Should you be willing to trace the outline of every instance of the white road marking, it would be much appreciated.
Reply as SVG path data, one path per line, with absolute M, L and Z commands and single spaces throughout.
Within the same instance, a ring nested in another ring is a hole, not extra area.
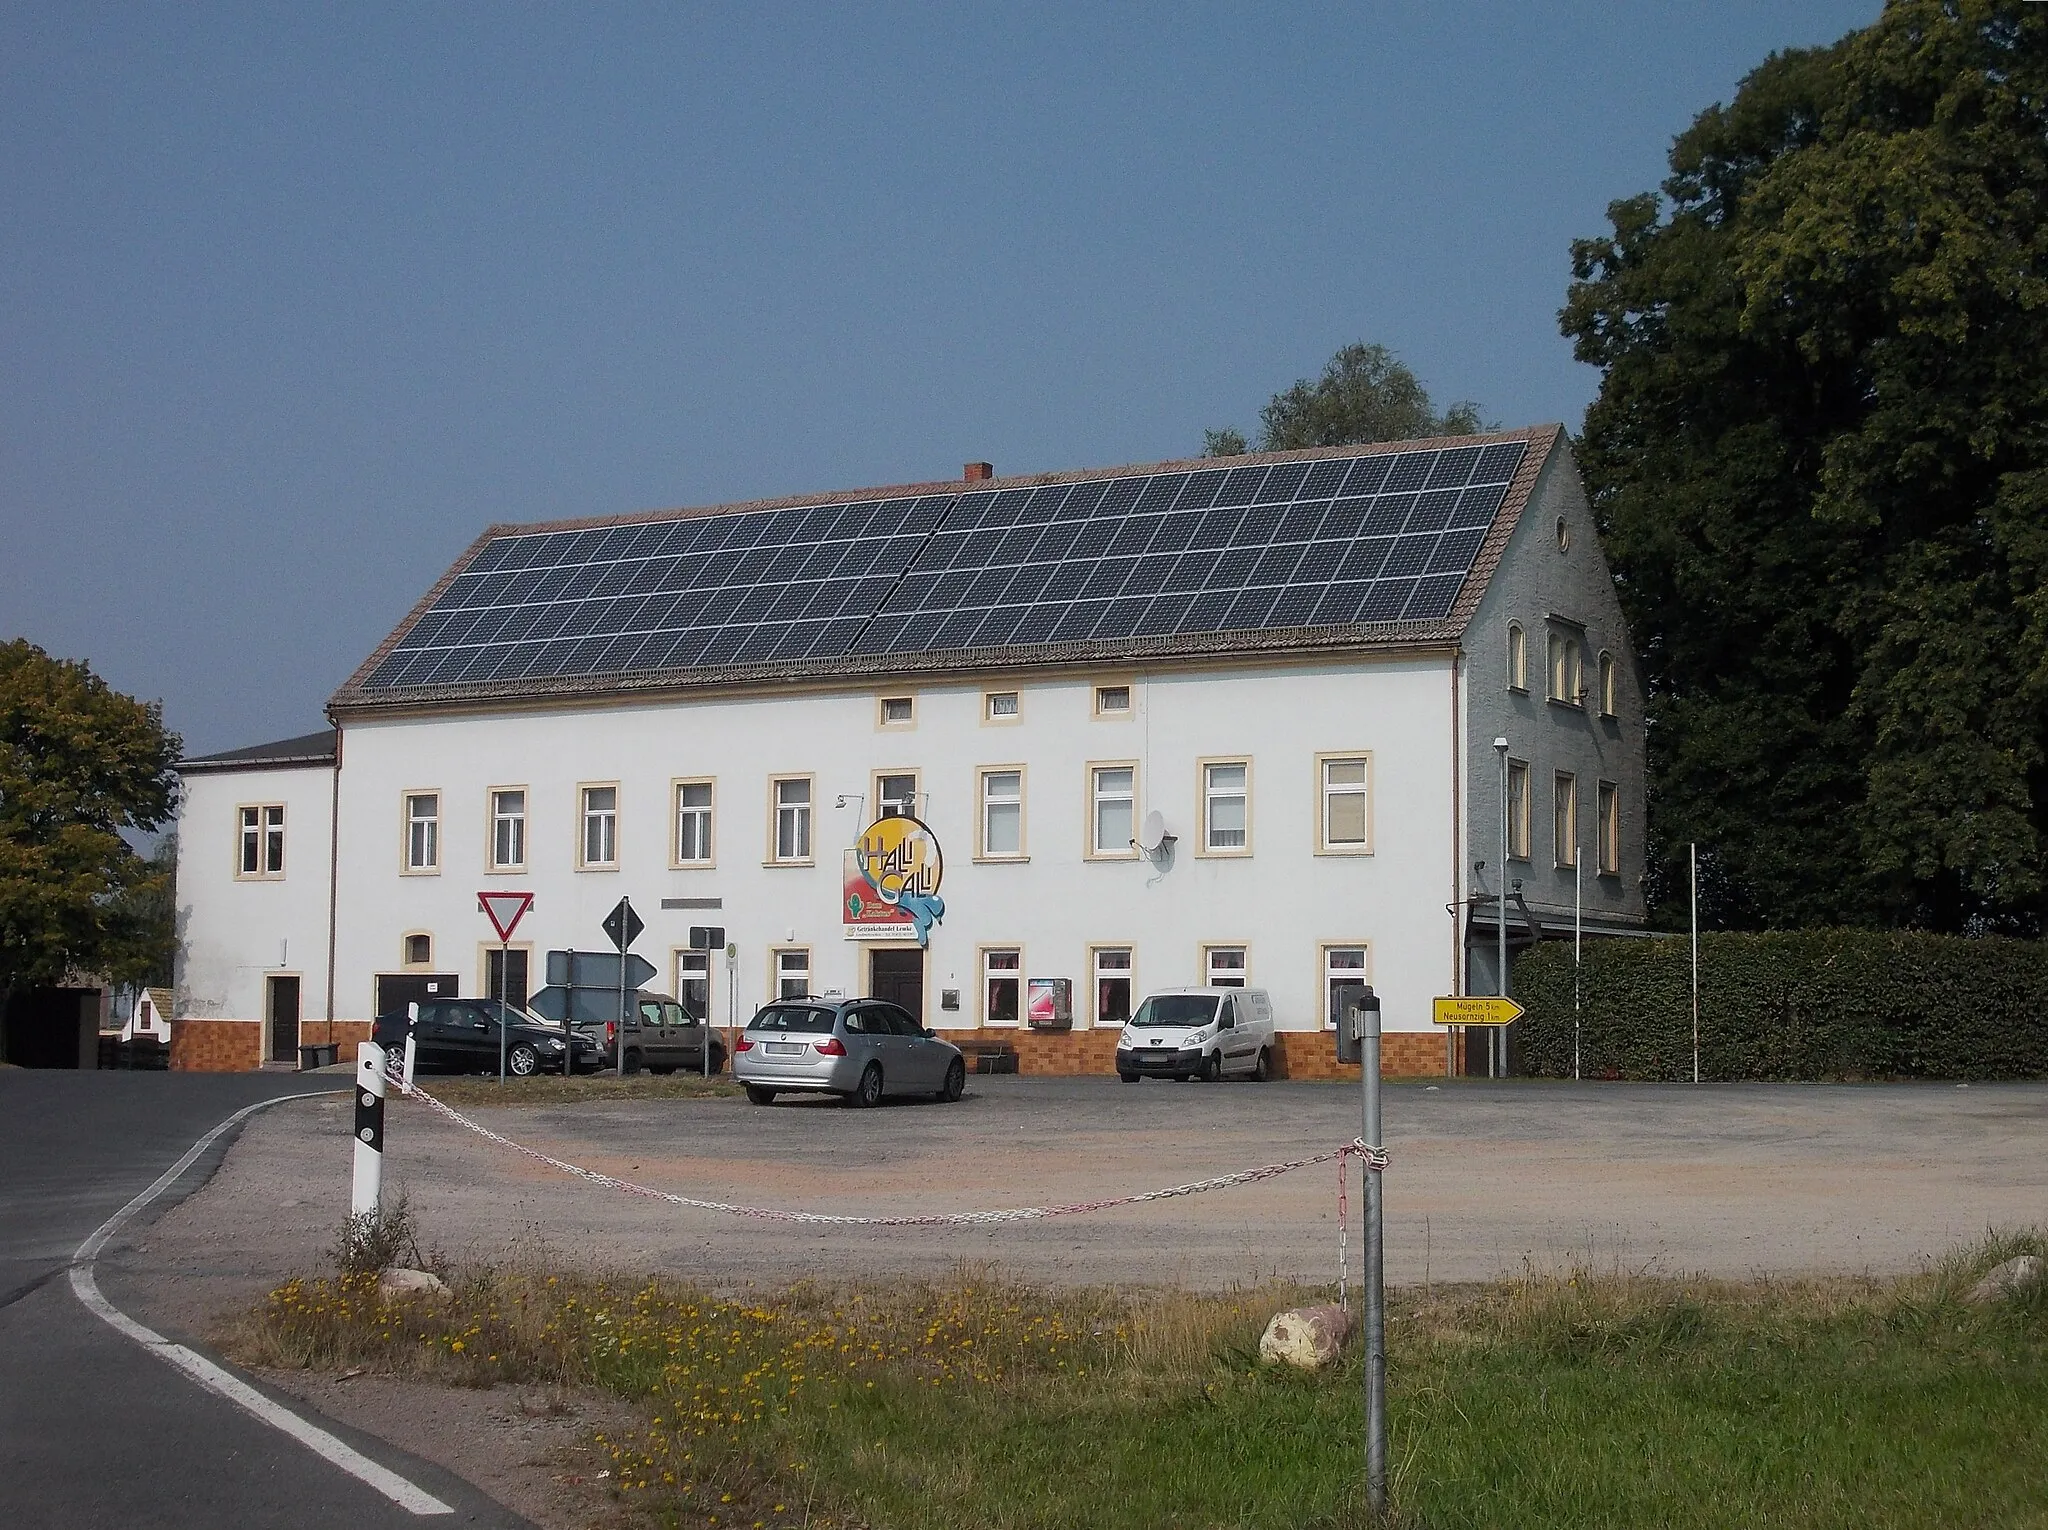
M 171 1341 L 115 1309 L 98 1288 L 93 1264 L 100 1250 L 125 1223 L 170 1188 L 219 1137 L 253 1112 L 306 1095 L 287 1095 L 249 1105 L 212 1128 L 171 1167 L 100 1226 L 74 1253 L 69 1273 L 73 1291 L 84 1306 L 116 1330 L 187 1375 L 192 1380 L 292 1438 L 417 1516 L 451 1514 L 453 1509 L 403 1477 L 367 1457 L 327 1431 L 313 1425 L 191 1349 Z

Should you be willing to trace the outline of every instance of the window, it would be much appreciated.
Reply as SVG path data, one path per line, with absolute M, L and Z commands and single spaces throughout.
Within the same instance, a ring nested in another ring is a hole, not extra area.
M 1367 950 L 1363 944 L 1323 946 L 1323 983 L 1326 1002 L 1324 1020 L 1325 1027 L 1335 1028 L 1349 1005 L 1357 999 L 1360 990 L 1368 981 Z
M 910 696 L 891 696 L 878 699 L 878 725 L 882 727 L 907 728 L 915 725 L 915 698 Z
M 284 831 L 285 807 L 279 804 L 243 806 L 240 810 L 240 841 L 238 875 L 245 878 L 278 878 L 284 874 Z
M 1553 631 L 1548 636 L 1549 699 L 1572 705 L 1581 705 L 1582 671 L 1581 648 L 1576 638 L 1565 633 Z
M 1370 756 L 1364 755 L 1318 756 L 1319 788 L 1321 799 L 1318 851 L 1322 853 L 1364 853 L 1370 850 Z
M 1611 653 L 1602 651 L 1598 659 L 1599 706 L 1601 716 L 1610 718 L 1617 716 L 1617 667 Z
M 439 793 L 408 793 L 405 797 L 406 829 L 406 851 L 405 870 L 410 873 L 431 873 L 439 870 Z
M 1091 766 L 1091 854 L 1096 857 L 1132 859 L 1135 855 L 1135 765 Z
M 1508 853 L 1511 858 L 1528 859 L 1530 852 L 1529 768 L 1526 762 L 1510 760 L 1508 764 L 1507 799 L 1508 823 Z
M 991 859 L 1022 858 L 1024 853 L 1022 788 L 1023 774 L 1021 767 L 988 768 L 980 772 L 982 808 L 982 856 Z
M 1203 847 L 1206 854 L 1249 854 L 1249 763 L 1244 761 L 1205 762 L 1202 766 L 1203 816 Z
M 581 787 L 581 809 L 582 831 L 580 850 L 580 865 L 587 869 L 616 869 L 618 862 L 617 843 L 618 790 L 615 785 Z
M 918 778 L 915 773 L 880 774 L 874 778 L 876 817 L 917 817 Z
M 785 863 L 808 863 L 812 856 L 812 782 L 810 777 L 777 778 L 773 783 L 774 831 L 773 861 Z
M 1554 536 L 1559 553 L 1568 553 L 1571 545 L 1571 533 L 1567 518 L 1561 515 L 1556 518 L 1554 529 Z
M 1528 687 L 1527 675 L 1528 669 L 1526 635 L 1521 625 L 1510 623 L 1507 633 L 1508 686 L 1511 690 L 1526 691 Z
M 433 954 L 432 938 L 429 933 L 416 933 L 405 934 L 402 941 L 402 966 L 428 969 L 432 966 Z
M 809 996 L 810 966 L 810 954 L 808 949 L 782 949 L 774 952 L 774 973 L 775 995 L 777 999 L 803 998 Z
M 1241 987 L 1245 985 L 1247 968 L 1246 949 L 1241 946 L 1213 946 L 1204 948 L 1205 985 L 1215 987 Z
M 1130 716 L 1132 709 L 1132 691 L 1130 685 L 1102 685 L 1096 687 L 1094 693 L 1094 712 L 1097 717 L 1121 718 Z
M 1013 948 L 986 948 L 983 953 L 984 1024 L 991 1026 L 1016 1026 L 1020 1017 L 1021 969 L 1021 952 Z
M 709 780 L 675 782 L 675 831 L 674 864 L 678 866 L 709 866 L 714 860 L 713 829 L 713 782 Z
M 1554 776 L 1554 838 L 1555 864 L 1562 869 L 1577 865 L 1578 843 L 1578 830 L 1576 808 L 1576 780 L 1572 774 L 1560 772 Z
M 684 950 L 675 953 L 675 997 L 692 1017 L 702 1021 L 709 1020 L 711 955 L 708 951 Z
M 1098 1026 L 1122 1026 L 1128 1022 L 1132 1006 L 1132 952 L 1130 947 L 1095 947 L 1093 953 L 1095 999 L 1094 1024 Z
M 485 981 L 486 997 L 500 1000 L 516 1008 L 523 1009 L 529 996 L 529 950 L 524 947 L 503 948 L 493 946 L 485 948 Z
M 1013 691 L 984 693 L 984 719 L 992 723 L 1016 722 L 1020 716 L 1020 693 Z
M 1618 875 L 1620 871 L 1619 841 L 1620 833 L 1619 791 L 1618 784 L 1604 781 L 1598 784 L 1598 872 L 1603 875 Z
M 522 789 L 495 789 L 490 793 L 492 818 L 491 853 L 491 869 L 499 871 L 523 871 L 526 861 L 526 792 Z

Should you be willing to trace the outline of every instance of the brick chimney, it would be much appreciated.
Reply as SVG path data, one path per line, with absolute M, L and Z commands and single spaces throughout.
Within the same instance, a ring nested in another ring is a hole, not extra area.
M 969 462 L 964 465 L 963 477 L 966 482 L 987 481 L 993 479 L 993 465 L 987 462 Z

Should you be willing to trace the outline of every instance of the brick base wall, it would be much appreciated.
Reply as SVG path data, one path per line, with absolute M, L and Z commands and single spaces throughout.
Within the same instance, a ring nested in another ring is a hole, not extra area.
M 332 1042 L 338 1046 L 337 1058 L 342 1062 L 353 1063 L 357 1044 L 371 1039 L 372 1022 L 367 1020 L 336 1020 L 330 1024 L 324 1020 L 301 1020 L 299 1033 L 301 1045 L 320 1045 Z
M 231 1071 L 256 1071 L 263 1064 L 263 1026 L 260 1021 L 244 1020 L 185 1019 L 172 1022 L 169 1066 L 172 1070 L 220 1072 Z
M 1019 1074 L 1068 1076 L 1113 1073 L 1118 1029 L 1095 1029 L 1065 1032 L 1035 1032 L 1020 1028 L 985 1028 L 976 1030 L 941 1030 L 942 1038 L 970 1050 L 975 1043 L 1007 1045 L 1017 1053 Z M 1333 1032 L 1276 1032 L 1275 1077 L 1316 1080 L 1359 1079 L 1358 1067 L 1337 1065 Z M 1441 1032 L 1411 1033 L 1385 1033 L 1382 1042 L 1382 1069 L 1385 1077 L 1439 1077 L 1447 1073 L 1445 1040 Z

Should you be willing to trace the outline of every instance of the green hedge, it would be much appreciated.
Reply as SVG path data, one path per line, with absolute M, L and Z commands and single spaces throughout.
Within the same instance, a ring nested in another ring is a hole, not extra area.
M 1703 934 L 1700 940 L 1700 1077 L 1713 1080 L 2000 1079 L 2048 1077 L 2048 942 L 1843 930 L 1753 934 Z M 1584 1078 L 1690 1080 L 1693 1061 L 1689 942 L 1681 937 L 1587 940 L 1581 977 L 1581 1061 Z M 1516 1027 L 1521 1073 L 1558 1077 L 1573 1075 L 1573 953 L 1567 941 L 1525 951 L 1513 967 L 1513 992 L 1529 1013 Z

